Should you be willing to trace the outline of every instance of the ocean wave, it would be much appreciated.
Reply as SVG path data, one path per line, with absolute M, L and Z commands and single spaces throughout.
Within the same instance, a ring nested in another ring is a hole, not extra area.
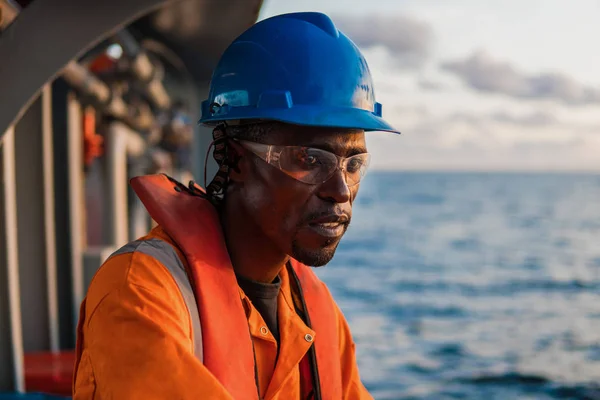
M 459 378 L 456 379 L 457 382 L 479 385 L 500 385 L 504 386 L 513 385 L 546 385 L 551 382 L 548 378 L 537 375 L 531 375 L 514 372 L 495 375 L 486 375 L 486 374 L 475 376 Z
M 455 293 L 469 297 L 494 296 L 503 296 L 512 295 L 529 292 L 542 292 L 546 293 L 553 292 L 596 292 L 600 291 L 600 282 L 596 281 L 589 282 L 581 280 L 575 280 L 561 281 L 542 279 L 528 279 L 526 280 L 513 280 L 505 282 L 483 285 L 476 285 L 458 282 L 446 282 L 440 281 L 428 282 L 412 280 L 404 280 L 393 284 L 393 288 L 400 292 L 423 293 Z
M 557 383 L 545 376 L 515 372 L 510 372 L 502 374 L 485 374 L 469 377 L 458 378 L 454 381 L 463 384 L 472 385 L 477 387 L 488 386 L 496 387 L 505 391 L 512 389 L 522 393 L 526 393 L 530 395 L 539 395 L 545 398 L 558 399 L 587 400 L 596 400 L 600 399 L 600 386 L 596 383 L 581 384 L 573 385 Z

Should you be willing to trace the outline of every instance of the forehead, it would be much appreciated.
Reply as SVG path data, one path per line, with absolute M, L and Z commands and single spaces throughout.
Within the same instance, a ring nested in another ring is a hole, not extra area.
M 364 131 L 355 129 L 322 128 L 292 125 L 281 125 L 276 127 L 268 133 L 266 138 L 269 144 L 280 145 L 292 145 L 321 148 L 343 156 L 353 153 L 361 153 L 367 151 Z

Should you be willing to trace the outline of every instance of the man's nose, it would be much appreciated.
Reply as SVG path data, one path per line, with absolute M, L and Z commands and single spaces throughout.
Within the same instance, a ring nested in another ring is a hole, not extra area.
M 318 193 L 319 197 L 330 202 L 341 204 L 343 204 L 349 201 L 351 196 L 351 193 L 346 180 L 345 172 L 338 168 L 330 178 L 320 186 Z

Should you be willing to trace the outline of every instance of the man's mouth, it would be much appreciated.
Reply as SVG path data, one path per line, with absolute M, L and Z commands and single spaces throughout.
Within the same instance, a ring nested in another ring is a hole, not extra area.
M 318 223 L 316 224 L 309 224 L 309 226 L 313 231 L 321 236 L 329 238 L 337 238 L 342 236 L 345 230 L 345 224 L 335 223 Z
M 323 217 L 310 222 L 309 226 L 313 231 L 321 236 L 329 238 L 337 238 L 342 236 L 349 222 L 349 218 L 345 215 L 332 215 Z

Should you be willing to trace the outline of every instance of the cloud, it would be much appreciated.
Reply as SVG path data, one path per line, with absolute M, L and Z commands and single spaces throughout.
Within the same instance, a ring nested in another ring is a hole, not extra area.
M 418 82 L 419 88 L 420 88 L 424 90 L 429 91 L 439 92 L 444 90 L 445 86 L 440 82 L 430 80 L 426 79 L 422 79 Z
M 538 127 L 561 124 L 554 114 L 540 111 L 522 115 L 516 115 L 510 114 L 504 111 L 496 111 L 489 116 L 491 120 L 501 123 L 505 123 L 527 127 Z
M 392 16 L 375 15 L 367 16 L 362 15 L 356 16 L 343 15 L 334 18 L 336 25 L 343 32 L 361 48 L 384 47 L 392 57 L 396 65 L 402 68 L 418 68 L 427 60 L 433 38 L 433 31 L 429 24 L 409 17 L 400 15 Z
M 535 75 L 528 75 L 521 72 L 508 63 L 497 60 L 481 50 L 466 58 L 467 59 L 442 63 L 441 68 L 460 77 L 470 87 L 481 92 L 500 93 L 516 98 L 541 100 L 546 99 L 555 100 L 570 105 L 584 105 L 600 103 L 600 89 L 584 85 L 563 74 L 557 73 L 546 73 Z
M 559 126 L 563 127 L 567 124 L 559 120 L 556 115 L 543 111 L 536 111 L 529 113 L 519 114 L 515 114 L 502 110 L 498 110 L 487 114 L 476 114 L 464 112 L 455 112 L 445 119 L 450 122 L 464 122 L 474 126 L 479 126 L 492 123 L 505 124 L 523 128 L 554 126 L 555 127 Z
M 428 118 L 432 115 L 430 111 L 426 106 L 422 105 L 413 105 L 407 106 L 406 104 L 402 106 L 397 106 L 392 109 L 391 112 L 394 116 L 404 122 L 407 119 L 418 121 Z
M 458 112 L 447 115 L 435 115 L 423 107 L 414 106 L 406 109 L 397 108 L 397 124 L 404 134 L 400 136 L 375 133 L 367 137 L 369 150 L 373 155 L 373 169 L 475 170 L 600 170 L 598 159 L 600 152 L 600 124 L 585 123 L 563 119 L 543 110 L 524 113 L 514 113 L 502 110 L 485 113 Z

